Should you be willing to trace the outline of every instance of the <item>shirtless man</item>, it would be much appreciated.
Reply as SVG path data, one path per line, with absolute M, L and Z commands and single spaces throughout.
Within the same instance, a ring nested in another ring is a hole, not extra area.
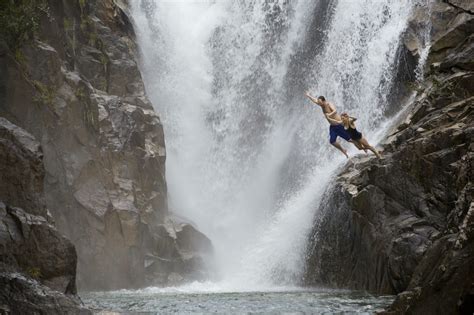
M 305 94 L 312 102 L 320 106 L 324 114 L 330 125 L 329 131 L 330 135 L 330 143 L 344 154 L 347 158 L 349 157 L 346 150 L 336 141 L 338 136 L 344 139 L 349 142 L 352 139 L 341 123 L 341 118 L 339 114 L 338 115 L 334 105 L 326 101 L 325 96 L 319 96 L 317 99 L 311 96 L 308 90 Z

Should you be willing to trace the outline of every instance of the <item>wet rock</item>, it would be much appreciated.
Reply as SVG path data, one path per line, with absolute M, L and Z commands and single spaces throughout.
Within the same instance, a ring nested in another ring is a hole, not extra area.
M 4 118 L 0 117 L 0 171 L 1 175 L 0 188 L 0 200 L 13 206 L 30 209 L 31 213 L 42 215 L 46 215 L 46 210 L 44 206 L 44 198 L 42 194 L 43 188 L 44 169 L 42 162 L 43 155 L 39 143 L 35 140 L 33 136 Z
M 440 87 L 432 88 L 426 96 L 418 100 L 420 107 L 414 106 L 410 126 L 397 133 L 386 146 L 384 158 L 379 161 L 363 158 L 357 158 L 341 172 L 329 197 L 320 209 L 321 216 L 314 230 L 312 253 L 308 262 L 308 282 L 321 283 L 331 286 L 369 290 L 374 292 L 395 294 L 411 288 L 420 287 L 422 293 L 417 303 L 433 306 L 429 310 L 449 310 L 444 305 L 455 308 L 457 304 L 447 299 L 436 300 L 430 297 L 431 283 L 437 281 L 442 289 L 438 288 L 458 301 L 467 289 L 452 290 L 449 280 L 441 277 L 443 264 L 449 270 L 453 270 L 451 276 L 458 279 L 461 288 L 469 286 L 473 279 L 470 264 L 472 257 L 470 245 L 461 250 L 456 248 L 455 238 L 469 244 L 472 240 L 472 232 L 463 232 L 471 221 L 468 210 L 472 205 L 472 184 L 467 178 L 472 178 L 473 150 L 471 143 L 474 133 L 472 126 L 474 98 L 461 99 L 473 91 L 460 88 L 464 83 L 463 76 L 454 76 L 445 80 Z M 438 275 L 430 275 L 433 279 L 427 280 L 427 273 L 433 270 L 440 270 Z M 428 254 L 440 245 L 444 248 L 433 254 Z M 459 261 L 456 255 L 467 255 L 465 259 Z M 451 242 L 444 235 L 455 237 Z M 468 75 L 470 81 L 474 78 Z M 457 94 L 450 93 L 457 90 Z
M 392 306 L 383 313 L 390 314 L 470 314 L 474 311 L 472 289 L 474 281 L 473 188 L 474 128 L 472 124 L 474 117 L 474 74 L 472 70 L 472 18 L 465 8 L 459 8 L 448 3 L 437 3 L 433 9 L 433 25 L 437 31 L 432 35 L 433 44 L 428 61 L 432 63 L 430 71 L 407 115 L 384 141 L 384 155 L 382 159 L 356 157 L 343 168 L 328 191 L 318 213 L 311 238 L 305 279 L 308 284 L 367 290 L 378 293 L 398 294 Z M 468 2 L 457 1 L 459 6 L 467 6 Z
M 44 180 L 45 202 L 58 227 L 74 244 L 78 253 L 78 286 L 83 289 L 111 289 L 146 286 L 152 281 L 156 268 L 149 274 L 149 257 L 158 257 L 167 261 L 174 261 L 183 270 L 172 269 L 184 276 L 190 273 L 185 270 L 189 264 L 184 256 L 170 249 L 177 246 L 176 239 L 159 227 L 164 226 L 168 213 L 165 168 L 166 155 L 162 124 L 146 95 L 137 63 L 137 55 L 132 25 L 127 17 L 125 4 L 121 1 L 75 1 L 68 3 L 48 0 L 50 14 L 41 20 L 37 38 L 20 48 L 21 62 L 8 49 L 0 50 L 0 68 L 3 72 L 0 81 L 0 91 L 8 91 L 0 105 L 0 115 L 25 129 L 38 139 L 43 149 L 45 169 Z M 159 274 L 166 274 L 166 268 Z
M 460 44 L 460 46 L 457 51 L 451 53 L 441 62 L 436 66 L 442 71 L 446 71 L 450 69 L 455 67 L 462 70 L 474 71 L 474 35 L 470 35 L 464 42 Z
M 414 11 L 408 21 L 408 25 L 403 38 L 404 46 L 411 52 L 413 56 L 419 57 L 422 49 L 434 36 L 438 36 L 448 28 L 448 24 L 453 20 L 460 11 L 456 8 L 442 1 L 434 1 L 431 5 L 431 9 L 427 11 L 426 6 L 415 6 Z
M 443 18 L 440 26 L 444 26 L 442 30 L 440 30 L 432 35 L 433 38 L 427 62 L 428 66 L 441 61 L 451 54 L 458 55 L 461 59 L 463 55 L 469 54 L 469 46 L 472 50 L 472 41 L 468 39 L 474 32 L 474 14 L 465 11 L 457 7 L 450 6 L 448 1 L 449 10 L 453 12 L 453 13 Z M 460 51 L 468 49 L 463 53 Z M 452 59 L 455 56 L 451 56 Z
M 43 285 L 37 281 L 16 273 L 6 273 L 0 272 L 0 304 L 0 313 L 5 314 L 39 314 L 43 315 L 80 314 L 82 315 L 91 314 L 91 312 L 79 306 L 81 301 L 78 298 L 70 297 L 53 290 Z
M 0 313 L 5 314 L 60 314 L 66 312 L 76 314 L 89 312 L 81 309 L 80 302 L 76 296 L 76 267 L 77 259 L 75 249 L 71 242 L 59 233 L 54 227 L 46 209 L 43 195 L 43 182 L 44 172 L 41 147 L 33 136 L 4 118 L 0 118 L 0 164 L 4 167 L 0 181 Z
M 76 294 L 75 282 L 76 264 L 77 259 L 75 250 L 73 246 L 69 241 L 59 234 L 55 228 L 47 222 L 44 217 L 29 214 L 19 208 L 10 207 L 0 202 L 1 235 L 0 262 L 8 266 L 4 268 L 13 268 L 27 273 L 34 274 L 47 286 L 57 291 L 70 294 Z
M 149 255 L 147 258 L 147 263 L 146 267 L 149 275 L 149 282 L 155 285 L 176 285 L 191 280 L 201 280 L 208 279 L 211 275 L 209 262 L 213 260 L 213 248 L 211 242 L 205 235 L 200 232 L 189 222 L 177 216 L 171 216 L 166 218 L 165 223 L 155 228 L 154 232 L 155 244 L 159 246 L 158 255 Z M 167 241 L 170 237 L 174 241 L 171 244 Z
M 472 1 L 468 0 L 447 0 L 446 2 L 450 5 L 468 12 L 469 13 L 474 14 L 474 4 Z

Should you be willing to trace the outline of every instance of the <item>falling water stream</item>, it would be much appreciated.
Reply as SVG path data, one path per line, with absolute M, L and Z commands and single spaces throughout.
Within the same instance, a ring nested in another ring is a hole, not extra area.
M 299 290 L 304 264 L 308 235 L 322 195 L 334 173 L 345 161 L 344 156 L 329 145 L 328 126 L 320 110 L 303 97 L 304 90 L 309 90 L 315 95 L 323 95 L 339 109 L 359 118 L 358 125 L 371 143 L 378 143 L 387 123 L 388 98 L 396 71 L 398 46 L 415 1 L 401 0 L 248 0 L 244 1 L 222 0 L 138 0 L 130 2 L 137 38 L 141 53 L 141 67 L 148 94 L 163 122 L 167 152 L 166 165 L 170 210 L 192 221 L 196 227 L 210 238 L 215 249 L 214 265 L 217 280 L 189 284 L 181 287 L 86 295 L 86 300 L 99 307 L 128 310 L 122 303 L 141 303 L 147 307 L 128 307 L 129 310 L 153 311 L 163 304 L 146 304 L 146 297 L 159 295 L 162 301 L 186 294 L 192 306 L 204 304 L 203 312 L 214 310 L 211 304 L 203 302 L 201 294 L 212 295 L 207 301 L 222 301 L 221 310 L 231 311 L 232 299 L 248 301 L 256 297 L 248 292 L 260 292 L 262 301 L 280 299 L 285 306 L 288 292 L 293 292 L 292 299 L 301 299 L 301 308 L 278 308 L 273 311 L 303 311 L 313 302 L 313 310 L 324 304 L 322 311 L 371 311 L 371 305 L 383 306 L 390 300 L 347 292 Z M 358 154 L 349 143 L 343 143 L 351 155 Z M 196 311 L 177 307 L 177 311 Z

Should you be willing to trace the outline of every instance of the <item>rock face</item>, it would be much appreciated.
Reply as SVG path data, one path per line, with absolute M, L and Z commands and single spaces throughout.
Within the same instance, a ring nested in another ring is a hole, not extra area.
M 0 158 L 2 169 L 0 184 L 0 241 L 0 313 L 25 314 L 35 313 L 44 314 L 61 314 L 67 312 L 71 314 L 90 313 L 80 308 L 80 303 L 76 296 L 76 266 L 77 260 L 75 248 L 68 240 L 57 231 L 51 223 L 42 197 L 44 171 L 42 160 L 43 156 L 39 144 L 32 136 L 22 129 L 14 125 L 4 118 L 0 118 Z
M 165 226 L 169 220 L 167 206 L 167 191 L 165 179 L 165 149 L 162 125 L 146 95 L 136 60 L 133 30 L 120 1 L 52 1 L 47 1 L 47 14 L 42 15 L 37 35 L 15 51 L 0 40 L 0 67 L 3 78 L 0 82 L 0 115 L 29 131 L 40 141 L 44 154 L 45 170 L 44 187 L 46 204 L 59 228 L 75 245 L 78 253 L 78 286 L 83 289 L 113 289 L 167 283 L 166 276 L 156 279 L 156 273 L 166 274 L 166 270 L 156 271 L 163 261 L 172 261 L 186 267 L 174 269 L 183 279 L 195 279 L 187 264 L 196 265 L 183 253 L 179 235 L 170 234 Z M 193 254 L 196 259 L 205 259 L 197 249 Z M 201 238 L 202 234 L 193 229 L 196 237 Z M 205 248 L 210 241 L 205 239 Z
M 191 280 L 200 280 L 209 278 L 207 263 L 212 259 L 213 251 L 212 245 L 208 238 L 203 234 L 195 229 L 191 224 L 176 217 L 168 217 L 163 224 L 158 225 L 154 230 L 154 239 L 150 241 L 156 246 L 160 256 L 155 256 L 152 254 L 146 255 L 145 265 L 149 279 L 150 284 L 160 285 L 161 284 L 176 285 Z M 169 242 L 170 237 L 174 242 Z
M 43 191 L 44 168 L 42 160 L 43 155 L 39 144 L 34 137 L 22 129 L 5 119 L 0 117 L 0 159 L 2 162 L 0 166 L 1 179 L 0 184 L 0 200 L 6 203 L 29 210 L 31 214 L 46 215 Z
M 79 300 L 50 289 L 49 287 L 42 285 L 37 281 L 19 274 L 9 273 L 0 273 L 0 286 L 2 289 L 0 292 L 0 312 L 3 314 L 32 314 L 51 315 L 74 314 L 93 314 L 89 311 L 79 306 Z
M 474 210 L 473 194 L 474 118 L 474 72 L 471 65 L 474 58 L 472 36 L 474 32 L 472 14 L 467 7 L 470 1 L 446 1 L 446 3 L 436 3 L 433 10 L 433 23 L 435 31 L 432 35 L 432 44 L 427 63 L 427 76 L 408 112 L 408 116 L 385 141 L 383 159 L 355 158 L 339 174 L 333 186 L 329 188 L 316 220 L 308 259 L 306 279 L 308 284 L 322 284 L 334 287 L 361 289 L 384 294 L 398 294 L 397 299 L 386 312 L 396 314 L 472 314 L 474 310 Z

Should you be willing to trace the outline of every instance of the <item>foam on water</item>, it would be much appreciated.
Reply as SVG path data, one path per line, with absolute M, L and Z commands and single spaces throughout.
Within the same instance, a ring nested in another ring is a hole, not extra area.
M 124 292 L 120 291 L 112 292 L 89 293 L 81 295 L 84 302 L 91 310 L 105 310 L 128 314 L 167 314 L 174 313 L 183 314 L 194 313 L 257 314 L 282 314 L 306 313 L 315 314 L 339 314 L 347 312 L 361 314 L 371 314 L 386 307 L 393 301 L 393 297 L 381 296 L 376 297 L 362 292 L 357 292 L 326 290 L 301 290 L 297 291 L 261 292 L 198 293 L 184 293 L 176 292 L 160 293 L 145 291 L 134 292 L 130 291 Z M 105 312 L 99 314 L 108 314 Z

